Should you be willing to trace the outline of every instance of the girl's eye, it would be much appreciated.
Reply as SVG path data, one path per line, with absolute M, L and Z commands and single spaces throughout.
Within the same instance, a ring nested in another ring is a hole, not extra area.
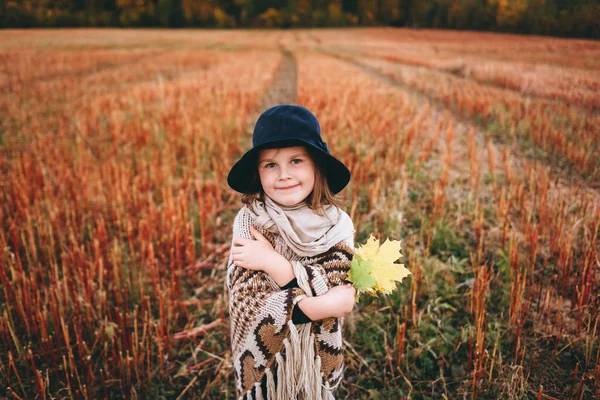
M 272 168 L 277 165 L 276 164 L 271 162 L 264 165 L 264 168 L 268 168 L 268 169 Z M 304 161 L 301 159 L 294 159 L 290 161 L 292 162 L 291 163 L 296 165 L 301 163 Z

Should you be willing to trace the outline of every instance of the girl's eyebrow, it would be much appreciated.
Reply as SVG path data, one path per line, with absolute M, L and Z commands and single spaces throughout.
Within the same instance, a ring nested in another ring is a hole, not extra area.
M 301 156 L 306 156 L 306 154 L 304 153 L 297 153 L 289 157 L 291 159 Z M 274 159 L 266 158 L 258 160 L 261 163 L 267 161 L 274 161 Z

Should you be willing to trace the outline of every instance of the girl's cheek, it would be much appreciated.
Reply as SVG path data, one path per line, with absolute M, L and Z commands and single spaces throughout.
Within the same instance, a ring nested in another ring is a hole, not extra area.
M 273 175 L 273 171 L 269 170 L 270 171 L 265 171 L 263 174 L 266 180 L 272 179 L 271 178 Z

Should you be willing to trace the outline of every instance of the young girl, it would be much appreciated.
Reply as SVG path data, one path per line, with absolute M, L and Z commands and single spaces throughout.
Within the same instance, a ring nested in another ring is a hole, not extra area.
M 238 399 L 334 399 L 333 393 L 343 376 L 343 349 L 342 330 L 343 318 L 353 309 L 355 289 L 345 281 L 354 252 L 353 224 L 349 216 L 339 208 L 340 201 L 335 197 L 349 182 L 350 173 L 346 166 L 330 154 L 326 144 L 321 138 L 319 125 L 315 116 L 303 106 L 279 105 L 266 110 L 258 119 L 253 134 L 253 147 L 232 168 L 228 176 L 230 188 L 244 194 L 242 201 L 245 205 L 236 216 L 233 228 L 233 239 L 227 270 L 233 363 Z

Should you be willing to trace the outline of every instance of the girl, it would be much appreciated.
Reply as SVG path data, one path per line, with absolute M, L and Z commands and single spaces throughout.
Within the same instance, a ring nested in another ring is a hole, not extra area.
M 350 173 L 344 164 L 331 155 L 320 134 L 320 127 L 315 116 L 303 106 L 279 105 L 266 110 L 259 118 L 253 131 L 253 147 L 232 168 L 228 176 L 228 183 L 232 189 L 244 194 L 242 201 L 245 205 L 236 216 L 233 229 L 233 239 L 227 270 L 233 363 L 238 399 L 334 399 L 332 392 L 343 378 L 342 319 L 353 309 L 355 289 L 345 281 L 354 252 L 353 224 L 349 216 L 339 208 L 340 202 L 335 196 L 349 183 Z

